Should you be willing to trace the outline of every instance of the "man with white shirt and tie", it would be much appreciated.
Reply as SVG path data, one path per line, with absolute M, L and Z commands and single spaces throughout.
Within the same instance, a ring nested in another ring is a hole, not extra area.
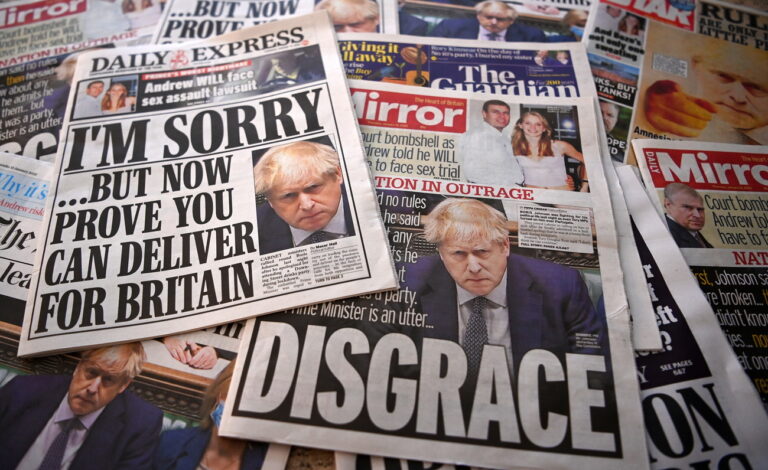
M 457 341 L 465 349 L 470 376 L 477 371 L 485 344 L 504 346 L 510 366 L 515 368 L 525 353 L 533 349 L 545 349 L 557 354 L 573 353 L 600 354 L 604 352 L 607 336 L 602 322 L 590 299 L 586 286 L 576 270 L 545 261 L 510 254 L 509 234 L 506 217 L 499 211 L 477 200 L 451 197 L 438 204 L 425 219 L 424 239 L 437 245 L 439 257 L 424 257 L 408 268 L 406 283 L 415 293 L 422 312 L 428 314 L 433 328 L 423 331 L 430 337 Z
M 670 183 L 664 189 L 664 206 L 666 214 L 666 219 L 670 232 L 679 248 L 710 248 L 714 247 L 699 233 L 705 224 L 705 217 L 703 199 L 696 190 L 683 183 Z
M 273 147 L 260 158 L 254 167 L 255 193 L 265 195 L 267 202 L 257 208 L 259 247 L 261 255 L 295 247 L 308 245 L 356 235 L 343 181 L 337 152 L 331 146 L 307 141 L 302 141 Z
M 487 0 L 479 3 L 475 6 L 476 18 L 449 18 L 441 21 L 429 35 L 435 37 L 442 37 L 512 42 L 548 42 L 547 36 L 543 31 L 535 27 L 514 22 L 519 14 L 514 8 L 504 2 L 495 0 Z
M 71 376 L 17 376 L 0 390 L 0 468 L 33 469 L 66 469 L 150 468 L 153 454 L 162 425 L 162 411 L 125 390 L 140 372 L 146 356 L 140 342 L 121 345 L 85 351 Z

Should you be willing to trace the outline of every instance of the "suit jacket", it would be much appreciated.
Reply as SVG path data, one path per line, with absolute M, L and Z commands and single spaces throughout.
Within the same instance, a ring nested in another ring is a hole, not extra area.
M 455 18 L 442 20 L 433 30 L 430 35 L 434 37 L 443 37 L 473 39 L 477 39 L 480 31 L 480 24 L 476 18 Z M 522 24 L 515 22 L 508 27 L 505 36 L 506 42 L 548 42 L 547 36 L 538 28 Z
M 133 469 L 150 468 L 152 456 L 162 424 L 162 411 L 126 391 L 114 398 L 104 409 L 89 431 L 85 440 L 75 456 L 70 468 L 74 470 Z M 17 376 L 0 390 L 0 468 L 15 468 L 34 442 L 67 393 L 72 376 Z
M 507 300 L 511 346 L 515 368 L 526 351 L 534 349 L 546 349 L 557 354 L 568 352 L 592 354 L 604 353 L 607 337 L 603 322 L 592 304 L 585 284 L 576 270 L 545 261 L 509 254 L 507 269 Z M 456 284 L 438 256 L 421 259 L 407 270 L 406 284 L 416 292 L 416 299 L 421 305 L 423 312 L 429 314 L 434 328 L 424 330 L 431 337 L 458 341 L 459 317 L 457 310 L 457 293 Z M 601 349 L 579 347 L 577 343 L 578 333 L 596 334 Z
M 701 244 L 690 233 L 687 229 L 668 216 L 665 215 L 668 227 L 671 234 L 678 247 L 683 248 L 702 248 Z M 699 236 L 704 244 L 704 248 L 714 248 L 699 232 Z
M 195 470 L 203 456 L 211 436 L 211 431 L 196 427 L 166 431 L 162 434 L 153 461 L 153 469 L 160 470 Z M 262 468 L 268 447 L 266 443 L 252 441 L 248 443 L 241 460 L 240 469 L 245 470 L 257 470 Z
M 427 36 L 428 27 L 428 23 L 421 19 L 402 10 L 400 10 L 398 15 L 399 17 L 399 33 L 402 34 L 423 36 Z
M 271 206 L 267 202 L 257 208 L 257 217 L 260 252 L 263 255 L 295 247 L 289 225 L 279 217 Z M 345 225 L 348 236 L 355 236 L 353 220 L 343 184 L 341 192 L 343 201 Z

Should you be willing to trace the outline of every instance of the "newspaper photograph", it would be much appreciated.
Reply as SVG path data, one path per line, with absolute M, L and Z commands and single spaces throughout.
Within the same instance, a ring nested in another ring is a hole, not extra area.
M 389 2 L 388 8 L 397 9 L 399 30 L 386 32 L 412 35 L 481 40 L 491 42 L 576 42 L 582 40 L 589 15 L 590 0 L 517 0 L 455 1 L 447 2 L 436 0 L 422 1 L 405 0 L 397 2 Z
M 255 25 L 306 14 L 316 11 L 327 11 L 337 32 L 375 32 L 396 31 L 396 17 L 387 14 L 387 9 L 383 1 L 365 0 L 260 0 L 244 2 L 212 2 L 208 0 L 168 0 L 154 35 L 153 43 L 166 44 L 205 39 Z
M 2 224 L 3 262 L 0 290 L 0 404 L 0 462 L 11 468 L 35 467 L 47 456 L 47 447 L 37 443 L 38 436 L 44 435 L 47 419 L 59 412 L 67 414 L 65 406 L 75 415 L 88 415 L 88 401 L 95 395 L 105 392 L 113 398 L 98 403 L 105 411 L 91 424 L 93 437 L 77 449 L 66 453 L 61 462 L 81 469 L 85 463 L 101 468 L 155 466 L 162 469 L 180 460 L 199 462 L 218 427 L 209 415 L 216 410 L 219 394 L 225 397 L 244 325 L 240 323 L 228 324 L 209 329 L 116 347 L 87 351 L 80 359 L 75 355 L 49 356 L 43 359 L 21 360 L 16 355 L 30 273 L 36 237 L 42 225 L 43 202 L 51 181 L 53 165 L 27 158 L 0 153 L 0 170 L 4 195 L 0 207 Z M 92 383 L 81 377 L 88 357 L 99 366 L 115 364 L 115 354 L 119 362 L 118 367 L 124 371 L 122 357 L 141 358 L 140 365 L 127 375 L 127 389 L 113 395 L 105 381 Z M 285 446 L 243 441 L 236 446 L 243 449 L 243 460 L 256 469 L 284 468 L 289 448 Z M 134 417 L 126 424 L 124 414 L 141 413 L 147 417 Z M 75 398 L 63 401 L 66 391 Z M 203 421 L 201 428 L 192 427 Z
M 658 213 L 665 222 L 674 241 L 683 253 L 713 309 L 720 325 L 744 369 L 757 387 L 764 402 L 768 405 L 768 317 L 765 285 L 768 285 L 768 197 L 765 192 L 766 179 L 762 176 L 768 168 L 768 150 L 761 146 L 653 140 L 635 140 L 633 144 L 648 192 Z
M 593 84 L 582 44 L 533 44 L 489 43 L 481 41 L 457 40 L 447 41 L 441 38 L 423 38 L 393 35 L 353 34 L 339 34 L 339 45 L 348 78 L 427 87 L 437 89 L 513 95 L 517 96 L 572 97 L 582 96 Z
M 366 81 L 349 81 L 352 94 L 400 282 L 399 290 L 295 309 L 247 323 L 238 362 L 221 430 L 227 436 L 279 442 L 388 457 L 495 468 L 568 468 L 581 463 L 593 468 L 615 468 L 625 462 L 646 462 L 636 378 L 634 374 L 627 313 L 606 184 L 599 155 L 593 102 L 588 99 L 511 100 L 508 96 L 441 92 Z M 520 171 L 474 176 L 468 169 L 507 155 L 506 165 Z M 461 141 L 487 135 L 488 146 L 463 155 Z M 565 172 L 566 159 L 574 159 L 582 170 Z M 553 168 L 548 182 L 538 170 L 539 163 Z M 511 150 L 521 138 L 529 152 Z
M 185 332 L 295 306 L 396 287 L 395 276 L 347 89 L 330 84 L 345 83 L 331 25 L 323 12 L 279 23 L 271 23 L 193 44 L 107 50 L 88 53 L 79 59 L 59 153 L 36 260 L 40 270 L 32 278 L 19 352 L 21 356 L 54 352 Z M 256 80 L 282 60 L 302 63 L 303 72 L 295 79 Z
M 619 175 L 633 220 L 638 247 L 650 288 L 664 344 L 664 351 L 637 353 L 637 372 L 642 395 L 642 405 L 652 468 L 760 468 L 768 455 L 763 434 L 755 431 L 768 427 L 768 417 L 754 388 L 718 326 L 716 313 L 708 300 L 709 294 L 702 293 L 679 250 L 631 167 L 618 168 Z
M 765 13 L 745 7 L 712 0 L 695 2 L 655 2 L 653 7 L 642 2 L 632 2 L 629 6 L 605 0 L 595 4 L 588 45 L 589 58 L 599 95 L 613 159 L 635 164 L 627 143 L 629 139 L 644 138 L 710 141 L 740 144 L 768 144 L 766 127 L 768 108 L 764 98 L 768 71 L 768 42 L 762 25 L 768 20 Z

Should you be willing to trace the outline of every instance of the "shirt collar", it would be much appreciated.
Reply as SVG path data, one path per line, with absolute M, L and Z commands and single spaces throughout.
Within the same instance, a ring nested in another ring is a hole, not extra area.
M 58 423 L 76 417 L 76 416 L 71 409 L 68 402 L 68 398 L 69 394 L 67 393 L 54 414 L 53 419 L 54 423 Z M 87 431 L 98 418 L 103 411 L 104 407 L 82 416 L 77 416 L 80 422 Z
M 332 234 L 336 234 L 342 236 L 347 235 L 346 224 L 344 214 L 344 198 L 341 199 L 336 213 L 325 227 L 318 229 Z M 289 225 L 294 242 L 296 247 L 317 230 L 309 231 L 299 229 Z
M 507 298 L 506 294 L 507 290 L 507 272 L 505 271 L 499 284 L 488 294 L 484 296 L 487 299 L 498 306 L 503 308 L 507 308 Z M 459 304 L 463 305 L 478 296 L 456 284 L 457 290 L 457 296 Z

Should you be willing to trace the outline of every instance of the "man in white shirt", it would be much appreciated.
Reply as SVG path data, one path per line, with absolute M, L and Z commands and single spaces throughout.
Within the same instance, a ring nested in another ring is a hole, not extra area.
M 94 80 L 87 85 L 85 90 L 81 93 L 78 96 L 75 104 L 74 119 L 98 116 L 102 116 L 101 101 L 100 96 L 104 90 L 104 82 L 100 80 Z
M 20 470 L 44 468 L 70 469 L 95 468 L 150 468 L 153 454 L 162 424 L 162 412 L 125 390 L 140 372 L 145 358 L 141 343 L 129 343 L 121 345 L 85 351 L 71 376 L 17 376 L 0 390 L 0 460 L 5 468 L 16 468 Z
M 254 180 L 256 193 L 265 195 L 268 203 L 260 206 L 257 210 L 260 253 L 266 254 L 298 246 L 304 246 L 354 235 L 355 231 L 346 196 L 337 152 L 331 146 L 307 141 L 301 141 L 275 147 L 266 152 L 254 166 Z
M 488 100 L 483 105 L 482 112 L 483 122 L 476 128 L 462 135 L 459 142 L 458 151 L 464 177 L 468 182 L 480 184 L 488 184 L 504 186 L 522 186 L 524 182 L 524 176 L 522 170 L 513 153 L 510 137 L 502 133 L 509 124 L 510 120 L 510 106 L 502 101 L 498 100 Z

